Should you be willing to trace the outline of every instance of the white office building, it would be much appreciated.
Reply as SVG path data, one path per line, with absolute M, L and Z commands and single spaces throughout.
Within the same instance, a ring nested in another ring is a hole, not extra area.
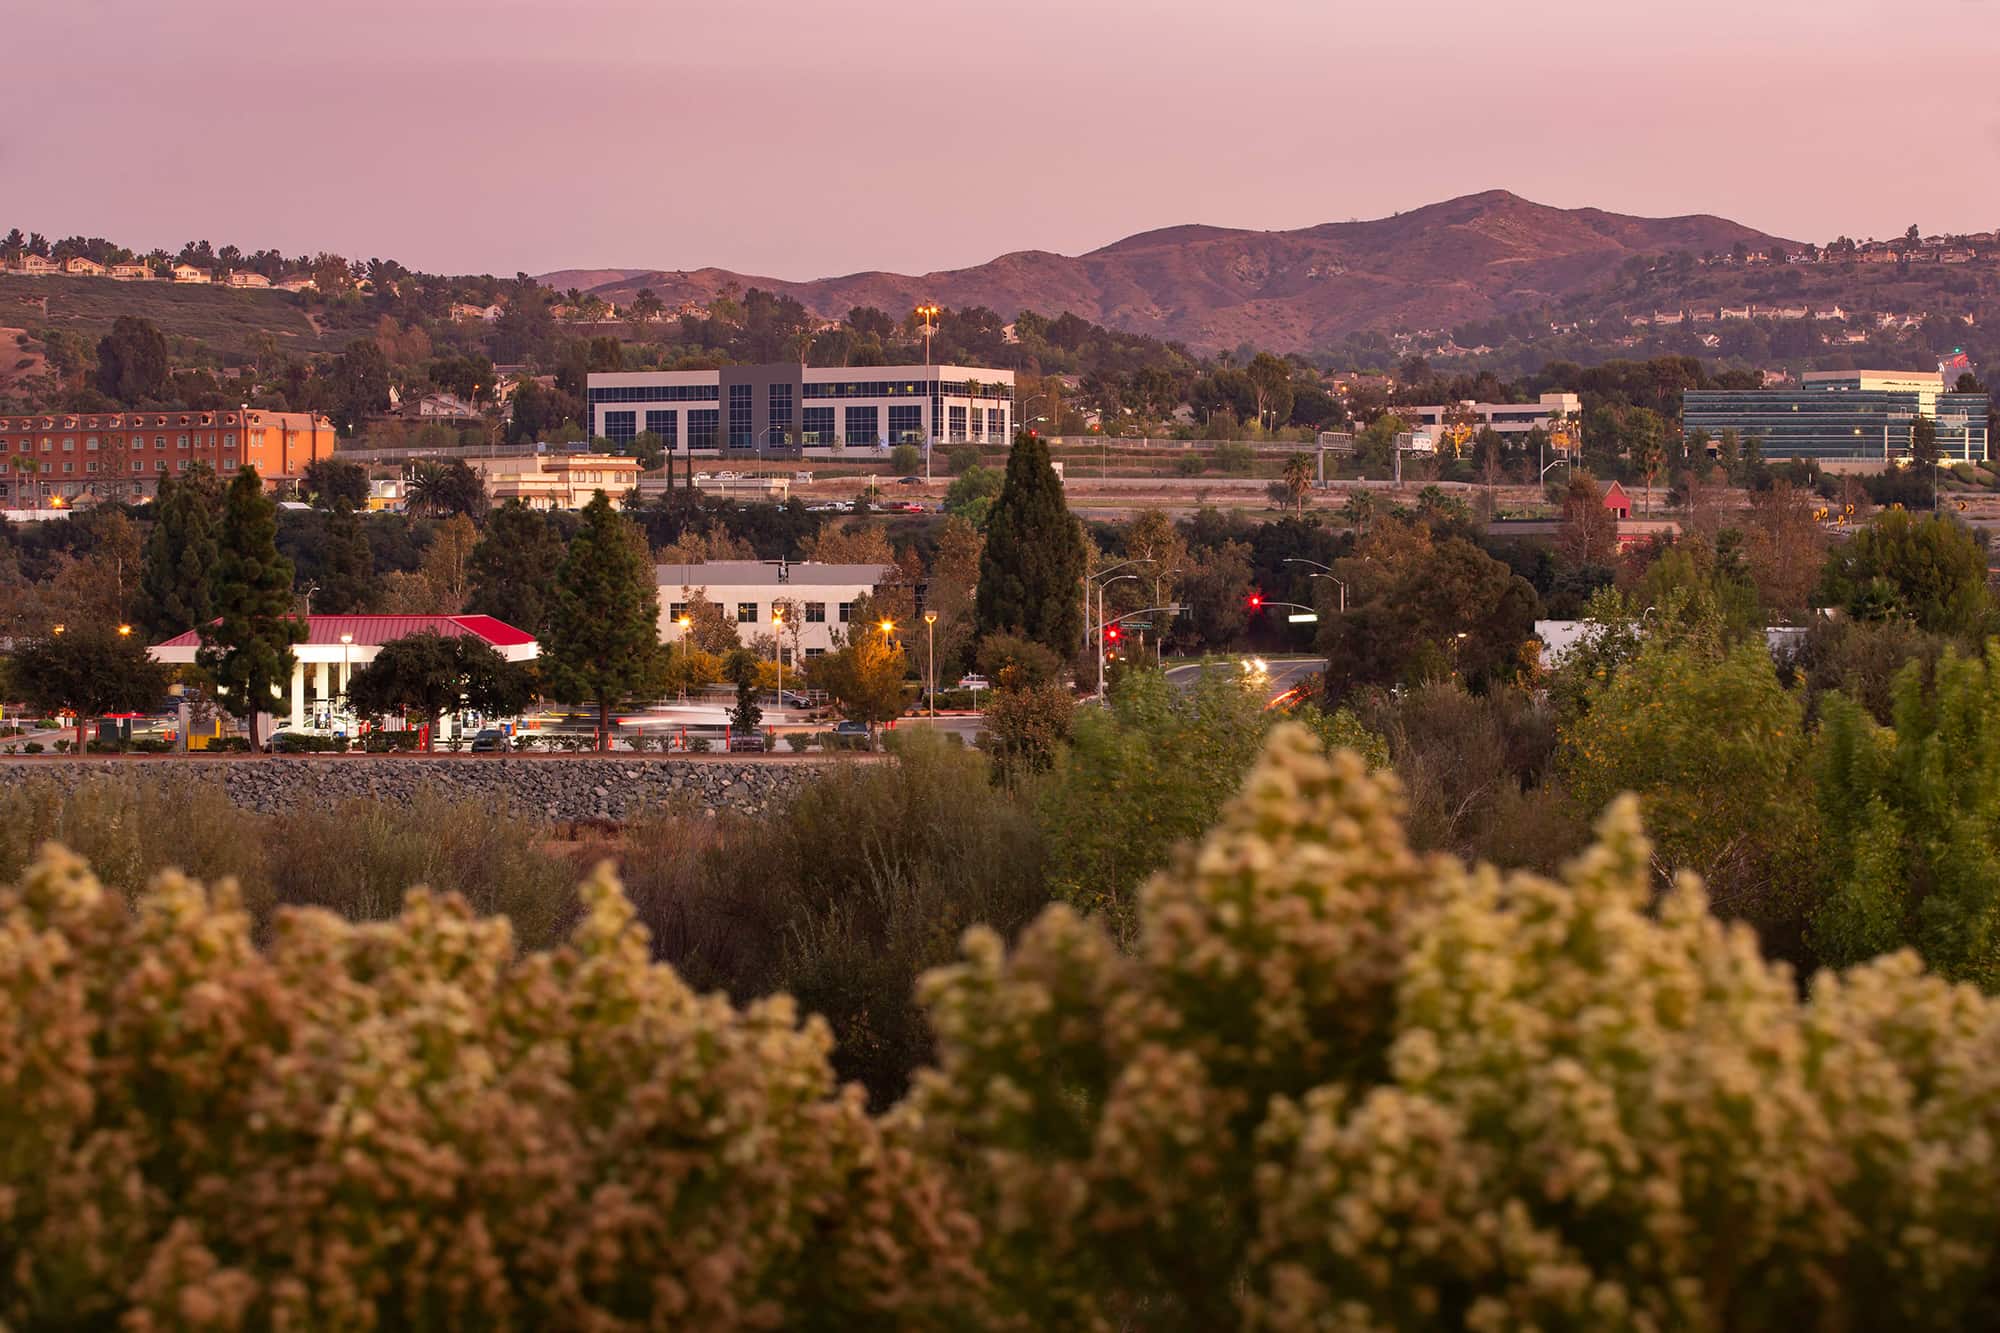
M 647 431 L 660 438 L 669 452 L 728 456 L 837 456 L 847 450 L 885 451 L 896 444 L 1006 443 L 1015 429 L 1013 371 L 959 366 L 808 367 L 782 363 L 695 371 L 591 373 L 587 381 L 587 409 L 591 433 L 620 445 Z
M 777 637 L 787 665 L 834 650 L 834 634 L 847 630 L 854 604 L 873 595 L 889 568 L 878 564 L 829 564 L 776 561 L 713 561 L 701 564 L 656 566 L 662 642 L 678 644 L 688 631 L 681 622 L 697 593 L 719 606 L 725 619 L 736 625 L 739 637 L 746 645 L 763 633 Z M 783 613 L 782 633 L 773 623 L 774 610 Z
M 1535 403 L 1491 403 L 1467 401 L 1455 404 L 1397 407 L 1392 410 L 1420 431 L 1428 431 L 1435 437 L 1443 431 L 1448 414 L 1468 413 L 1474 430 L 1489 427 L 1503 436 L 1524 434 L 1537 429 L 1548 432 L 1559 414 L 1573 424 L 1581 415 L 1581 401 L 1579 395 L 1563 392 L 1543 393 Z

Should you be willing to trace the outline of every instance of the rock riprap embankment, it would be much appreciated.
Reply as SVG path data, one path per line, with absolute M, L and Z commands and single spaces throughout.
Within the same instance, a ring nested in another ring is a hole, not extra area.
M 0 761 L 0 784 L 44 778 L 70 787 L 98 776 L 124 776 L 140 781 L 189 777 L 218 781 L 235 804 L 258 813 L 275 813 L 362 797 L 388 801 L 406 799 L 428 787 L 452 800 L 504 801 L 520 810 L 562 820 L 602 818 L 620 820 L 663 808 L 762 813 L 807 784 L 855 760 L 771 759 L 757 760 L 643 757 L 496 757 L 275 756 L 228 759 L 188 758 L 78 760 L 55 757 Z

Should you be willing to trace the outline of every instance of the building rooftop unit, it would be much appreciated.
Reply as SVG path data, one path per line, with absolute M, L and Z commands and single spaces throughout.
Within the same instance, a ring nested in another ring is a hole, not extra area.
M 655 567 L 661 585 L 726 587 L 809 586 L 873 586 L 883 578 L 889 566 L 869 563 L 831 563 L 743 560 L 727 560 L 693 564 L 663 564 Z

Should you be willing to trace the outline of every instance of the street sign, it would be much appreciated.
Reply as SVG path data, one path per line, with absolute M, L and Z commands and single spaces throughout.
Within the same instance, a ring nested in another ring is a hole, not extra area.
M 1129 620 L 1122 623 L 1127 627 L 1131 629 L 1146 630 L 1152 628 L 1152 622 L 1145 620 Z
M 1287 620 L 1291 623 L 1315 623 L 1320 619 L 1317 613 L 1307 613 L 1293 613 L 1288 615 Z

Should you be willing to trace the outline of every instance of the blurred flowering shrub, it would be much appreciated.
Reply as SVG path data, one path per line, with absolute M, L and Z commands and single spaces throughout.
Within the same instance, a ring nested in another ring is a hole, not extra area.
M 1064 907 L 1049 910 L 1009 951 L 988 931 L 968 935 L 963 961 L 926 978 L 940 1061 L 879 1121 L 829 1076 L 824 1028 L 775 999 L 738 1011 L 655 967 L 615 885 L 595 879 L 569 946 L 517 958 L 504 925 L 418 892 L 397 921 L 353 927 L 314 911 L 286 915 L 261 954 L 232 895 L 167 876 L 128 913 L 67 853 L 49 852 L 0 898 L 0 1321 L 16 1329 L 482 1328 L 1181 1330 L 1990 1328 L 2000 1213 L 2000 1029 L 1994 1003 L 1898 954 L 1816 982 L 1809 1000 L 1686 880 L 1648 911 L 1648 851 L 1629 800 L 1612 805 L 1595 846 L 1555 881 L 1415 856 L 1404 842 L 1395 780 L 1284 726 L 1210 837 L 1146 887 L 1134 953 Z

